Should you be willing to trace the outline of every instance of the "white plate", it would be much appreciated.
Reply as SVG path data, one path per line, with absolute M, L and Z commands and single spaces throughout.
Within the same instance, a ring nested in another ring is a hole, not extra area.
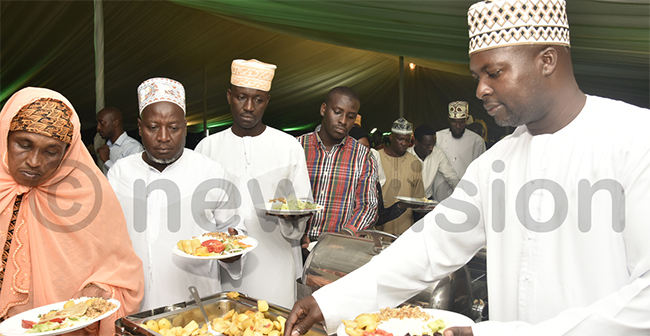
M 22 328 L 22 319 L 35 322 L 39 321 L 38 314 L 45 314 L 53 310 L 61 310 L 67 301 L 52 304 L 35 308 L 13 316 L 0 324 L 0 334 L 7 336 L 13 335 L 28 336 L 40 336 L 53 335 L 75 331 L 90 325 L 107 317 L 114 313 L 121 305 L 119 301 L 114 299 L 109 299 L 108 301 L 116 305 L 116 308 L 88 321 L 69 327 L 41 333 L 25 333 L 29 329 Z M 87 297 L 83 297 L 75 300 L 76 303 L 90 299 Z
M 275 215 L 303 215 L 311 213 L 314 213 L 323 209 L 324 207 L 320 205 L 315 209 L 293 210 L 282 210 L 272 209 L 273 202 L 270 202 L 263 205 L 259 205 L 258 208 L 265 211 L 270 214 Z
M 467 326 L 471 326 L 476 323 L 468 317 L 454 312 L 444 310 L 434 309 L 420 309 L 424 312 L 428 313 L 434 320 L 441 319 L 445 321 L 446 327 Z M 345 325 L 341 324 L 337 329 L 337 336 L 349 336 L 345 330 Z M 404 336 L 402 335 L 393 335 L 396 336 Z M 350 319 L 353 320 L 354 318 Z
M 405 203 L 409 204 L 425 206 L 434 206 L 438 205 L 438 202 L 433 200 L 429 201 L 424 201 L 419 198 L 411 197 L 399 196 L 395 196 L 396 199 Z
M 247 237 L 242 239 L 241 238 L 241 242 L 252 246 L 242 251 L 223 255 L 205 256 L 196 256 L 188 254 L 180 250 L 175 244 L 172 248 L 172 252 L 176 255 L 184 258 L 202 260 L 213 260 L 224 259 L 233 257 L 245 254 L 257 247 L 258 241 L 251 237 Z M 212 239 L 216 239 L 214 237 L 204 236 L 203 235 L 197 237 L 201 242 Z

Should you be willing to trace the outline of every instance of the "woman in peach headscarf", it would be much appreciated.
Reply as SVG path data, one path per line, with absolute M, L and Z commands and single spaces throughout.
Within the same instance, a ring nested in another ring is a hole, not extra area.
M 113 335 L 115 318 L 136 312 L 143 294 L 143 278 L 142 263 L 134 253 L 120 205 L 105 177 L 98 169 L 80 139 L 80 122 L 69 101 L 59 93 L 42 88 L 25 88 L 14 94 L 8 101 L 0 114 L 0 152 L 3 156 L 0 171 L 0 246 L 3 252 L 0 273 L 0 318 L 6 318 L 29 309 L 82 296 L 98 296 L 117 299 L 122 303 L 117 313 L 103 320 L 100 326 L 84 330 L 82 334 L 97 333 L 104 335 Z

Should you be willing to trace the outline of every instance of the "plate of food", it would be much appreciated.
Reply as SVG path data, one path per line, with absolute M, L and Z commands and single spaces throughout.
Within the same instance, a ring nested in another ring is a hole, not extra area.
M 324 207 L 320 205 L 307 200 L 303 200 L 297 199 L 293 194 L 286 198 L 283 197 L 272 199 L 267 203 L 258 207 L 273 215 L 302 215 L 320 211 Z
M 120 305 L 120 301 L 113 299 L 108 299 L 83 297 L 78 299 L 70 300 L 39 307 L 29 310 L 13 316 L 0 324 L 0 334 L 5 336 L 14 335 L 44 336 L 65 333 L 81 329 L 105 318 L 116 312 Z
M 434 309 L 422 309 L 418 307 L 405 306 L 400 308 L 387 308 L 375 313 L 362 314 L 358 316 L 353 320 L 344 320 L 337 330 L 337 336 L 387 336 L 391 334 L 394 336 L 404 336 L 408 334 L 412 336 L 427 335 L 434 336 L 441 335 L 446 328 L 454 326 L 471 326 L 475 322 L 463 315 L 449 311 Z
M 396 199 L 402 202 L 409 204 L 423 206 L 435 206 L 439 203 L 437 201 L 431 200 L 424 197 L 419 198 L 413 197 L 399 196 L 395 196 Z
M 242 255 L 251 251 L 258 245 L 258 241 L 251 237 L 240 235 L 232 236 L 224 232 L 209 232 L 202 235 L 184 240 L 180 240 L 177 244 L 172 247 L 172 252 L 176 255 L 185 258 L 203 260 L 213 260 L 224 259 Z

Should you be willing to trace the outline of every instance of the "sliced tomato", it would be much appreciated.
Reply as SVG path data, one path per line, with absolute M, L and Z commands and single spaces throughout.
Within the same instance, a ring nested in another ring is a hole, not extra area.
M 49 322 L 63 323 L 64 321 L 64 319 L 60 318 L 53 318 L 55 319 L 50 319 Z
M 21 327 L 26 329 L 30 329 L 37 323 L 32 321 L 22 319 Z
M 221 253 L 225 248 L 225 247 L 221 241 L 217 240 L 206 240 L 200 245 L 207 247 L 209 253 Z

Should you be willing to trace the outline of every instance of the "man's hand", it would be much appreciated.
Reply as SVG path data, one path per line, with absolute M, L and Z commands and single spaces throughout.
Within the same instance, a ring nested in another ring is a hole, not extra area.
M 241 257 L 241 255 L 239 255 L 234 257 L 223 259 L 219 260 L 226 263 L 232 263 L 238 261 Z M 236 229 L 232 228 L 228 228 L 228 232 L 230 236 L 234 236 L 238 235 L 238 233 Z
M 316 323 L 324 320 L 321 310 L 313 296 L 309 296 L 296 302 L 291 311 L 285 324 L 284 336 L 298 336 L 304 334 Z
M 104 162 L 108 161 L 110 158 L 109 153 L 110 155 L 110 150 L 108 146 L 104 144 L 104 145 L 101 146 L 96 150 L 101 160 Z
M 111 297 L 111 293 L 101 288 L 95 284 L 91 283 L 73 295 L 72 298 L 73 299 L 84 297 L 100 297 L 106 299 L 110 299 Z
M 448 328 L 444 331 L 443 336 L 473 336 L 473 333 L 471 327 L 451 327 L 449 328 Z
M 307 249 L 311 241 L 308 235 L 304 235 L 301 240 L 301 245 L 302 249 Z

